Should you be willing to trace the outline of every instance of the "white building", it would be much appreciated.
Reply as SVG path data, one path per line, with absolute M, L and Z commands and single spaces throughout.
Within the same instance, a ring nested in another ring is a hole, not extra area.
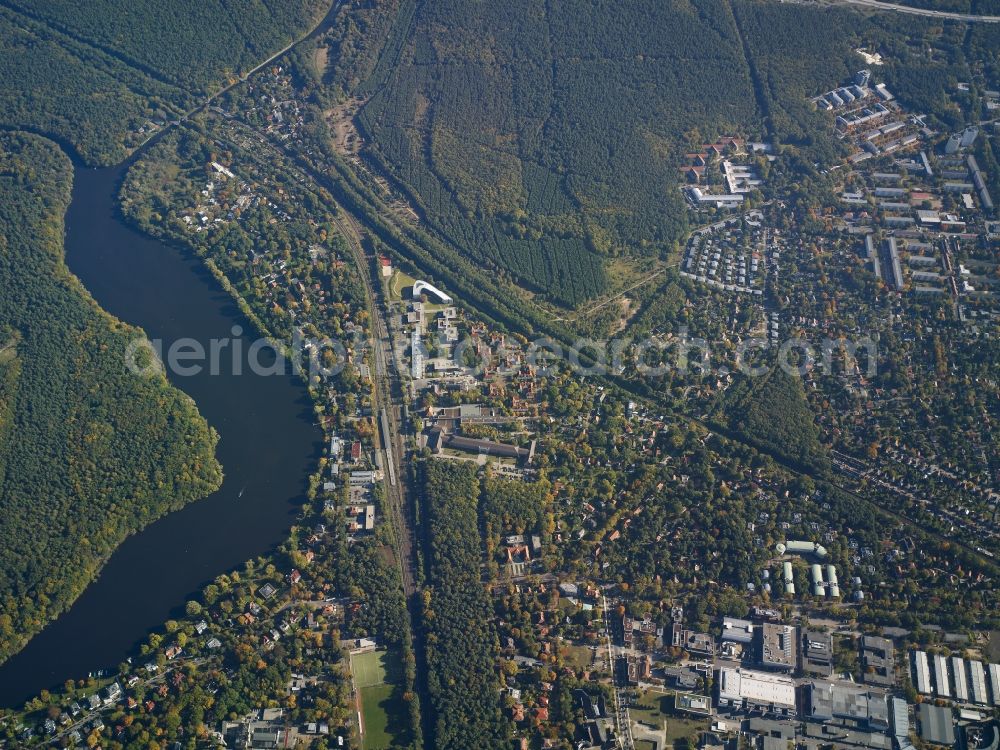
M 754 632 L 754 626 L 750 621 L 728 617 L 724 617 L 722 629 L 722 640 L 748 644 L 752 643 Z
M 424 293 L 428 293 L 437 297 L 441 303 L 449 305 L 454 302 L 453 298 L 425 280 L 419 280 L 414 283 L 412 290 L 412 297 L 417 298 Z
M 424 359 L 424 349 L 419 328 L 414 328 L 411 333 L 411 374 L 414 379 L 419 380 L 424 377 L 425 364 Z
M 224 166 L 215 161 L 210 164 L 216 172 L 220 174 L 224 175 L 229 178 L 236 178 L 233 172 Z
M 914 651 L 914 657 L 915 679 L 917 692 L 923 694 L 931 694 L 930 676 L 928 660 L 926 652 L 922 651 Z
M 1000 665 L 991 663 L 987 667 L 992 698 L 993 705 L 1000 707 Z
M 989 701 L 987 690 L 986 676 L 983 664 L 978 661 L 969 661 L 969 671 L 972 700 L 974 703 L 986 705 Z
M 724 668 L 720 670 L 719 685 L 719 707 L 756 710 L 766 713 L 792 717 L 796 712 L 796 700 L 794 683 L 791 678 L 785 676 L 739 669 Z
M 959 657 L 952 657 L 951 661 L 952 667 L 952 673 L 954 681 L 955 693 L 955 699 L 960 702 L 968 702 L 969 698 L 969 694 L 967 685 L 965 661 Z
M 935 694 L 944 698 L 950 698 L 951 694 L 947 658 L 942 655 L 938 654 L 933 656 L 933 662 L 935 685 Z

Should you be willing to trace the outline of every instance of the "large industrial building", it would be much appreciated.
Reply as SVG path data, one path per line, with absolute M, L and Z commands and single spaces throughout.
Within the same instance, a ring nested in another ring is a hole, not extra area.
M 989 699 L 987 693 L 987 684 L 985 671 L 982 663 L 978 661 L 969 661 L 969 670 L 972 702 L 979 704 L 989 704 Z
M 804 631 L 801 646 L 801 667 L 804 673 L 812 675 L 827 677 L 832 674 L 833 666 L 833 639 L 830 633 L 815 631 Z
M 951 696 L 948 663 L 947 658 L 941 654 L 933 655 L 933 662 L 935 686 L 935 694 L 946 699 Z
M 924 694 L 931 694 L 930 679 L 930 674 L 927 654 L 923 651 L 916 651 L 914 654 L 914 672 L 917 692 Z
M 796 627 L 789 625 L 769 623 L 763 623 L 760 628 L 760 665 L 766 668 L 787 671 L 791 671 L 797 667 L 797 644 Z
M 865 683 L 887 687 L 895 684 L 894 647 L 891 640 L 876 636 L 866 635 L 861 638 L 860 650 L 863 679 Z
M 889 711 L 885 696 L 877 693 L 872 693 L 836 683 L 814 682 L 807 687 L 808 701 L 807 718 L 814 721 L 825 722 L 835 718 L 848 719 L 868 725 L 872 729 L 881 731 L 889 729 Z
M 722 668 L 719 675 L 719 708 L 745 709 L 782 716 L 794 716 L 796 712 L 795 686 L 792 680 L 784 676 L 733 668 Z
M 957 657 L 952 657 L 951 660 L 955 691 L 955 699 L 960 702 L 969 702 L 969 697 L 968 684 L 967 684 L 965 663 L 964 659 Z
M 920 731 L 920 736 L 924 741 L 936 745 L 951 747 L 956 743 L 956 737 L 952 713 L 950 709 L 923 703 L 918 708 Z
M 922 651 L 913 651 L 913 674 L 915 687 L 919 693 L 953 701 L 957 703 L 970 703 L 985 706 L 1000 706 L 1000 665 L 967 660 L 957 656 L 947 657 L 940 654 L 929 655 Z
M 746 620 L 728 617 L 724 617 L 722 625 L 722 641 L 728 641 L 746 644 L 752 644 L 754 633 L 754 624 Z

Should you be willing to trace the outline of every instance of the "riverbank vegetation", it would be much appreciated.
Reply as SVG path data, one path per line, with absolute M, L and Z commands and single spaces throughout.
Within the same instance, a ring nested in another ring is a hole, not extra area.
M 211 492 L 221 484 L 221 469 L 214 456 L 216 438 L 189 398 L 171 387 L 161 374 L 138 378 L 125 367 L 127 348 L 141 333 L 102 312 L 64 265 L 62 254 L 63 216 L 69 201 L 72 175 L 70 161 L 48 140 L 25 134 L 0 135 L 0 278 L 4 292 L 0 297 L 0 535 L 0 661 L 14 653 L 79 594 L 122 540 L 163 514 Z

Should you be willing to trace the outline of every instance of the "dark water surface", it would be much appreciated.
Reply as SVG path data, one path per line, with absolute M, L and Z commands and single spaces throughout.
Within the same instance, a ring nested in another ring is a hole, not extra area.
M 244 375 L 233 375 L 228 350 L 223 350 L 221 375 L 170 376 L 173 383 L 194 399 L 201 413 L 220 434 L 217 454 L 226 476 L 221 490 L 157 521 L 125 542 L 73 606 L 0 668 L 0 706 L 15 706 L 40 690 L 121 662 L 147 633 L 181 611 L 186 600 L 216 576 L 282 543 L 306 492 L 308 476 L 321 449 L 320 432 L 313 424 L 311 405 L 304 384 L 290 376 L 256 376 L 243 366 Z M 76 166 L 72 201 L 66 217 L 66 263 L 105 310 L 129 323 L 141 326 L 151 339 L 163 339 L 165 351 L 179 337 L 195 337 L 208 351 L 209 339 L 231 337 L 234 324 L 243 327 L 243 350 L 249 349 L 253 328 L 198 260 L 179 249 L 146 237 L 122 223 L 116 211 L 116 193 L 125 167 L 97 170 Z

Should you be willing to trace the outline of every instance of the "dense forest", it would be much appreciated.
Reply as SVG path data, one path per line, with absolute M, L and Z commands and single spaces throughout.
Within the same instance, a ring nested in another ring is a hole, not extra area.
M 808 149 L 814 160 L 830 162 L 841 156 L 842 143 L 835 138 L 829 115 L 816 110 L 810 99 L 833 82 L 845 81 L 860 65 L 860 60 L 851 48 L 851 21 L 855 16 L 848 10 L 828 9 L 822 28 L 824 33 L 818 33 L 816 9 L 805 6 L 772 5 L 735 0 L 733 7 L 754 66 L 761 103 L 766 114 L 769 132 L 779 143 Z
M 0 661 L 9 656 L 74 599 L 123 539 L 159 516 L 215 489 L 221 483 L 221 469 L 214 457 L 215 436 L 187 397 L 167 384 L 164 376 L 136 377 L 124 367 L 126 348 L 140 333 L 103 313 L 64 266 L 62 254 L 63 216 L 68 203 L 72 169 L 68 159 L 50 142 L 33 135 L 3 134 L 0 141 L 0 369 L 0 535 Z
M 509 747 L 508 728 L 501 714 L 499 696 L 497 636 L 491 621 L 489 601 L 481 579 L 482 547 L 477 518 L 477 507 L 480 485 L 475 465 L 427 459 L 418 467 L 423 495 L 422 513 L 426 521 L 426 556 L 428 586 L 424 591 L 423 610 L 428 668 L 428 682 L 434 717 L 434 738 L 428 745 L 443 750 L 463 750 L 474 747 L 489 750 Z
M 819 432 L 804 393 L 801 379 L 776 366 L 767 375 L 755 379 L 741 378 L 737 384 L 723 393 L 716 416 L 749 443 L 757 446 L 766 452 L 787 457 L 805 469 L 822 472 L 828 470 L 829 463 L 819 439 Z
M 555 524 L 551 506 L 552 490 L 551 484 L 545 479 L 534 482 L 512 482 L 505 478 L 488 478 L 483 481 L 479 506 L 480 520 L 488 554 L 488 569 L 493 574 L 506 559 L 506 554 L 500 543 L 509 534 L 532 535 L 551 534 Z
M 121 160 L 130 148 L 145 136 L 139 131 L 153 120 L 163 120 L 187 106 L 190 100 L 179 89 L 154 79 L 140 71 L 123 65 L 111 56 L 0 7 L 0 67 L 5 73 L 0 79 L 0 124 L 45 132 L 70 143 L 87 162 L 110 163 Z
M 158 128 L 195 105 L 197 95 L 214 90 L 309 29 L 328 6 L 321 0 L 215 0 L 211 2 L 158 3 L 109 0 L 87 3 L 26 1 L 0 7 L 0 125 L 44 133 L 69 144 L 88 165 L 117 163 Z
M 1000 86 L 1000 24 L 974 24 L 970 29 L 967 39 L 968 49 L 968 56 L 982 66 L 984 76 L 990 89 L 997 90 Z
M 127 65 L 143 69 L 155 76 L 186 87 L 197 86 L 206 91 L 220 87 L 226 77 L 241 73 L 290 42 L 317 22 L 330 6 L 325 0 L 188 0 L 166 3 L 145 1 L 91 0 L 83 6 L 71 0 L 17 0 L 5 4 L 26 16 L 43 20 L 53 27 L 113 55 Z
M 337 96 L 353 93 L 377 80 L 384 80 L 397 56 L 416 6 L 416 0 L 384 0 L 359 7 L 354 7 L 339 13 L 329 34 L 317 43 L 326 62 L 323 72 L 323 83 L 334 89 Z M 383 50 L 391 44 L 393 49 L 383 56 Z
M 725 133 L 759 130 L 760 120 L 732 13 L 725 2 L 615 4 L 575 1 L 538 6 L 527 2 L 487 6 L 456 2 L 425 4 L 418 9 L 397 65 L 363 110 L 361 121 L 385 163 L 412 192 L 441 234 L 481 263 L 497 267 L 560 302 L 574 305 L 602 291 L 607 284 L 603 260 L 626 251 L 654 255 L 670 249 L 687 228 L 682 198 L 676 187 L 676 165 L 688 144 Z

